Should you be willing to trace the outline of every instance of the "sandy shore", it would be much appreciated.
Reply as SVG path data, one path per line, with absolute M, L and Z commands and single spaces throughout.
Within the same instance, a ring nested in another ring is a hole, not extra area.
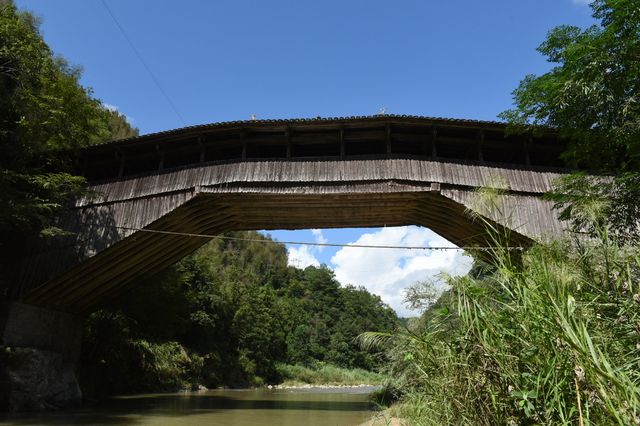
M 370 388 L 373 390 L 378 389 L 379 385 L 360 384 L 352 385 L 338 385 L 316 384 L 280 384 L 278 385 L 269 385 L 267 389 L 332 389 L 355 388 Z

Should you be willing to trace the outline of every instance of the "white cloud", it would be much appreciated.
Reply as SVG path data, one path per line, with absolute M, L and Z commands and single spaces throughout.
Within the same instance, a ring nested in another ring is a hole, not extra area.
M 288 265 L 303 269 L 309 266 L 320 266 L 320 262 L 316 257 L 316 253 L 320 253 L 324 248 L 323 246 L 313 246 L 303 245 L 301 246 L 288 248 Z M 316 243 L 320 244 L 324 244 L 328 242 L 322 233 L 322 230 L 318 229 L 310 229 Z
M 118 106 L 105 103 L 103 103 L 103 107 L 108 110 L 114 112 L 119 110 L 118 107 Z
M 319 244 L 325 244 L 329 241 L 322 235 L 322 230 L 318 229 L 311 229 L 312 234 L 315 238 L 315 242 Z M 323 250 L 325 248 L 322 246 L 315 246 L 315 249 L 319 252 Z
M 309 266 L 320 266 L 320 262 L 318 260 L 312 252 L 313 248 L 311 246 L 303 245 L 305 246 L 293 247 L 288 248 L 288 265 L 303 269 Z
M 378 295 L 401 316 L 417 315 L 419 313 L 408 310 L 403 302 L 405 288 L 418 280 L 431 280 L 438 281 L 438 276 L 443 272 L 455 275 L 467 274 L 473 260 L 456 250 L 421 250 L 387 249 L 342 248 L 331 259 L 337 279 L 344 285 L 348 284 L 361 285 L 373 293 Z M 415 246 L 442 246 L 455 247 L 454 245 L 428 229 L 412 226 L 384 228 L 376 232 L 364 234 L 353 244 L 372 245 Z M 440 281 L 440 287 L 444 288 L 445 284 Z

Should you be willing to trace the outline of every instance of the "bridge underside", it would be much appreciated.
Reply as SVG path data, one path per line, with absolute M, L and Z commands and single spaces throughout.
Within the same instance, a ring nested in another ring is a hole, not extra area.
M 540 197 L 552 188 L 552 182 L 566 170 L 557 168 L 564 141 L 551 131 L 540 135 L 511 135 L 501 123 L 395 116 L 377 116 L 327 119 L 235 122 L 190 127 L 92 147 L 70 156 L 77 168 L 90 182 L 90 190 L 99 196 L 77 200 L 74 210 L 58 225 L 75 234 L 32 247 L 32 252 L 20 260 L 8 288 L 9 299 L 72 313 L 85 313 L 138 280 L 155 273 L 206 242 L 205 238 L 152 234 L 135 230 L 144 228 L 177 232 L 216 234 L 229 230 L 281 229 L 388 226 L 413 224 L 426 226 L 462 247 L 492 244 L 481 222 L 470 217 L 468 209 L 488 221 L 511 231 L 513 244 L 523 244 L 564 232 L 550 203 Z M 501 187 L 505 192 L 495 211 L 480 211 L 474 201 L 474 190 L 485 187 Z
M 526 245 L 533 240 L 560 234 L 563 229 L 549 203 L 541 199 L 541 193 L 549 189 L 558 174 L 531 170 L 409 159 L 377 159 L 364 161 L 266 161 L 229 164 L 209 164 L 96 184 L 91 188 L 101 194 L 101 198 L 79 200 L 76 209 L 61 225 L 77 234 L 48 248 L 42 248 L 24 260 L 15 283 L 14 300 L 50 309 L 77 314 L 89 312 L 137 282 L 160 271 L 201 246 L 208 239 L 190 236 L 151 233 L 135 230 L 142 229 L 213 235 L 232 230 L 287 229 L 416 225 L 428 227 L 459 246 L 486 246 L 494 243 L 481 220 L 472 216 L 470 211 L 511 234 L 511 244 Z M 480 211 L 474 201 L 476 188 L 495 185 L 496 179 L 507 183 L 499 203 L 493 211 Z
M 146 226 L 150 230 L 213 235 L 232 230 L 285 229 L 419 225 L 428 227 L 459 246 L 486 246 L 494 243 L 487 232 L 485 223 L 471 215 L 467 206 L 473 196 L 471 191 L 443 190 L 436 184 L 414 184 L 386 181 L 376 182 L 306 186 L 297 184 L 275 186 L 253 185 L 234 185 L 222 187 L 200 187 L 175 209 Z M 75 314 L 88 313 L 101 303 L 112 298 L 145 277 L 155 274 L 206 243 L 208 238 L 147 232 L 120 228 L 130 226 L 125 222 L 112 222 L 104 225 L 102 231 L 106 234 L 117 232 L 124 238 L 58 277 L 24 295 L 21 302 Z M 507 231 L 505 227 L 492 220 L 484 218 L 511 235 L 510 245 L 528 245 L 532 240 L 515 229 Z M 518 204 L 520 209 L 525 208 L 528 197 L 515 198 L 511 202 Z M 129 210 L 129 214 L 141 215 L 143 213 Z

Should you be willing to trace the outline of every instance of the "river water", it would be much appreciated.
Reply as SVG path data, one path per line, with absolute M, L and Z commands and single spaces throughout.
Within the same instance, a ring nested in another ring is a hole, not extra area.
M 245 426 L 266 425 L 297 426 L 342 426 L 357 425 L 364 422 L 372 416 L 371 405 L 368 401 L 369 393 L 376 388 L 305 389 L 216 390 L 199 392 L 135 395 L 110 399 L 90 407 L 39 414 L 32 413 L 0 415 L 0 425 L 111 425 L 198 426 L 202 425 L 215 426 L 221 425 Z

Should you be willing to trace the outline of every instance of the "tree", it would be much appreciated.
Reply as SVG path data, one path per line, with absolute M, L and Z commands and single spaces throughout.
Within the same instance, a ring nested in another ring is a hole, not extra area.
M 513 93 L 515 108 L 500 114 L 518 131 L 536 129 L 547 126 L 555 128 L 569 141 L 569 148 L 564 156 L 566 161 L 597 172 L 616 175 L 611 182 L 600 181 L 595 185 L 582 175 L 575 175 L 560 183 L 556 192 L 552 197 L 563 210 L 562 217 L 573 220 L 576 228 L 589 231 L 604 226 L 625 240 L 638 241 L 640 210 L 639 199 L 640 173 L 640 8 L 637 0 L 596 0 L 591 3 L 594 18 L 600 20 L 600 25 L 583 30 L 573 26 L 560 26 L 550 31 L 545 42 L 537 49 L 556 66 L 541 76 L 527 75 Z
M 139 135 L 138 129 L 132 126 L 127 117 L 115 109 L 108 107 L 104 107 L 104 114 L 106 118 L 106 133 L 100 138 L 103 140 L 116 140 L 125 139 L 137 136 Z
M 11 271 L 14 261 L 34 239 L 55 235 L 65 232 L 55 226 L 55 218 L 66 207 L 72 204 L 72 198 L 83 193 L 86 181 L 75 174 L 72 162 L 73 152 L 84 146 L 110 139 L 137 135 L 137 129 L 133 128 L 120 113 L 106 109 L 99 100 L 93 97 L 91 90 L 79 85 L 80 69 L 70 65 L 62 58 L 54 56 L 39 32 L 39 21 L 30 13 L 18 11 L 12 1 L 0 1 L 0 257 L 3 270 Z M 0 295 L 7 291 L 9 278 L 4 273 L 0 278 Z
M 515 108 L 502 114 L 510 123 L 524 125 L 556 127 L 571 143 L 566 159 L 579 161 L 588 167 L 599 171 L 638 170 L 640 157 L 640 10 L 637 0 L 597 0 L 591 3 L 594 18 L 599 19 L 602 24 L 582 30 L 573 26 L 560 26 L 550 31 L 546 39 L 537 50 L 555 65 L 550 71 L 540 76 L 527 75 L 514 92 Z
M 39 23 L 30 13 L 18 11 L 12 1 L 2 1 L 0 5 L 0 205 L 4 206 L 0 213 L 0 234 L 4 243 L 11 234 L 36 234 L 44 230 L 52 231 L 53 217 L 72 197 L 80 192 L 84 182 L 82 178 L 74 175 L 71 162 L 57 152 L 63 150 L 72 151 L 90 144 L 118 137 L 137 135 L 137 129 L 132 128 L 120 114 L 106 109 L 99 100 L 93 98 L 91 90 L 79 85 L 80 69 L 70 65 L 62 58 L 55 56 L 44 41 L 38 29 Z
M 274 383 L 279 380 L 278 363 L 299 364 L 311 367 L 331 363 L 341 367 L 373 369 L 379 367 L 379 357 L 358 347 L 354 338 L 365 331 L 394 331 L 398 321 L 395 312 L 378 297 L 369 293 L 363 287 L 340 286 L 330 269 L 310 267 L 302 270 L 286 266 L 287 258 L 286 248 L 255 232 L 231 232 L 225 235 L 232 239 L 215 239 L 161 274 L 140 284 L 90 317 L 84 340 L 82 366 L 83 376 L 94 382 L 97 388 L 122 391 L 167 389 L 184 380 L 211 386 Z M 127 370 L 128 380 L 113 376 L 113 368 Z M 163 366 L 181 377 L 153 373 Z

